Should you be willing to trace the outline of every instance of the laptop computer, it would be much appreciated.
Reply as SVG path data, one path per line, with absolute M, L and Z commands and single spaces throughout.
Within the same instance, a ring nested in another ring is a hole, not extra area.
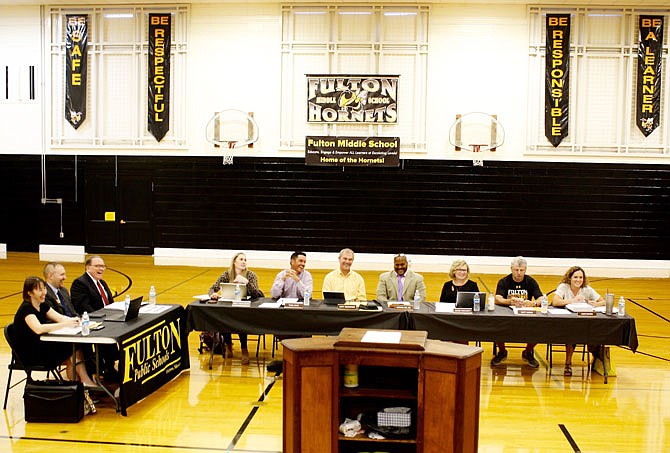
M 134 319 L 138 317 L 143 298 L 143 296 L 141 296 L 131 300 L 127 312 L 125 313 L 119 310 L 108 310 L 116 313 L 107 313 L 104 319 L 105 321 L 120 322 L 126 322 Z
M 485 311 L 487 301 L 485 292 L 458 292 L 456 298 L 456 308 L 473 308 L 473 299 L 475 294 L 479 294 L 480 302 L 480 311 Z
M 345 303 L 345 297 L 344 292 L 337 292 L 323 291 L 323 297 L 325 305 L 336 305 Z
M 230 302 L 235 301 L 235 291 L 237 286 L 239 286 L 240 290 L 241 301 L 247 299 L 247 286 L 243 284 L 229 283 L 221 283 L 220 287 L 222 291 L 218 300 Z

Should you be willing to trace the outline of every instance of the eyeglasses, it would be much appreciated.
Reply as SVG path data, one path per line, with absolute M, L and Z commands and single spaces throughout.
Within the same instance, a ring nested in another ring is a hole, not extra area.
M 468 272 L 468 269 L 462 268 L 458 269 L 455 269 L 455 272 Z
M 394 254 L 394 258 L 397 258 L 403 257 L 407 256 L 403 253 L 399 253 L 395 255 Z
M 103 269 L 106 268 L 106 265 L 102 264 L 97 264 L 99 265 L 91 265 L 91 267 Z

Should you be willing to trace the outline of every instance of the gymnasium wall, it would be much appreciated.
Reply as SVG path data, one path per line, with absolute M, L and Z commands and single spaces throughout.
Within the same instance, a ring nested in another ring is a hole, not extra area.
M 8 250 L 36 251 L 39 244 L 85 244 L 84 208 L 87 195 L 82 181 L 103 173 L 140 174 L 153 182 L 152 218 L 154 247 L 218 249 L 336 251 L 349 246 L 359 252 L 478 256 L 516 256 L 648 260 L 670 260 L 670 166 L 644 165 L 485 161 L 483 167 L 474 167 L 470 161 L 404 160 L 400 168 L 356 168 L 308 167 L 299 159 L 266 159 L 236 158 L 233 166 L 222 166 L 219 158 L 78 156 L 59 156 L 46 158 L 47 192 L 48 198 L 63 198 L 64 239 L 59 238 L 59 206 L 40 204 L 40 156 L 0 156 L 0 172 L 6 216 L 0 231 L 0 243 L 7 243 Z

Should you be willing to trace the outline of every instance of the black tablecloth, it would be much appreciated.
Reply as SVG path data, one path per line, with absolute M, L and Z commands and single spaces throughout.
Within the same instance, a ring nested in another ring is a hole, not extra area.
M 406 312 L 386 309 L 382 311 L 341 310 L 334 306 L 325 305 L 320 300 L 314 300 L 309 307 L 292 309 L 288 308 L 258 308 L 261 303 L 274 301 L 270 299 L 260 299 L 251 303 L 250 307 L 233 306 L 231 302 L 219 302 L 215 304 L 194 302 L 187 307 L 187 329 L 199 331 L 218 331 L 253 334 L 273 334 L 281 336 L 302 335 L 337 335 L 343 327 L 390 329 L 398 330 L 405 328 L 407 322 L 402 320 Z
M 571 344 L 624 345 L 636 351 L 638 343 L 635 320 L 629 316 L 620 317 L 601 314 L 594 316 L 580 316 L 573 314 L 558 315 L 554 314 L 515 315 L 510 308 L 497 306 L 494 312 L 464 313 L 436 313 L 433 306 L 428 311 L 411 313 L 411 329 L 428 331 L 428 338 L 444 340 L 486 341 Z
M 466 313 L 436 313 L 434 303 L 422 303 L 420 310 L 406 311 L 390 309 L 383 303 L 383 311 L 357 311 L 339 310 L 335 307 L 323 305 L 320 301 L 314 301 L 309 307 L 296 309 L 284 308 L 257 308 L 262 303 L 273 299 L 262 299 L 252 303 L 250 307 L 233 307 L 231 302 L 219 302 L 215 304 L 194 302 L 187 307 L 187 329 L 201 331 L 223 331 L 253 334 L 298 335 L 311 335 L 316 334 L 337 335 L 343 327 L 412 330 L 426 330 L 430 339 L 468 341 L 502 341 L 535 343 L 625 345 L 636 351 L 638 344 L 635 320 L 629 316 L 620 317 L 601 314 L 594 316 L 580 316 L 573 314 L 557 315 L 553 314 L 515 315 L 509 307 L 498 307 L 492 312 Z

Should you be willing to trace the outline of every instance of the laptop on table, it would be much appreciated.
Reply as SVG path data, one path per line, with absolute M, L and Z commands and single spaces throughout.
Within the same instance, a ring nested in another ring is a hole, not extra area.
M 473 308 L 474 305 L 473 300 L 475 294 L 479 294 L 480 302 L 480 311 L 485 311 L 487 301 L 485 292 L 458 292 L 456 297 L 456 301 L 455 308 Z
M 126 313 L 122 311 L 118 310 L 106 310 L 109 312 L 115 312 L 113 313 L 107 313 L 104 319 L 105 321 L 120 322 L 126 322 L 134 319 L 138 317 L 143 298 L 143 296 L 130 300 L 130 304 Z
M 241 300 L 247 300 L 247 286 L 243 284 L 229 283 L 220 283 L 221 293 L 218 301 L 235 302 L 235 291 L 238 285 L 240 289 Z
M 323 296 L 324 304 L 329 305 L 333 305 L 344 304 L 346 300 L 345 297 L 344 292 L 337 292 L 323 291 Z

